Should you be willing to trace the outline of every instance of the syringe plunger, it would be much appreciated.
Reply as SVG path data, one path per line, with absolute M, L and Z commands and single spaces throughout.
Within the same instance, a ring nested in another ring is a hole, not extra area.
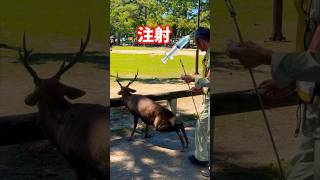
M 161 59 L 164 64 L 166 64 L 167 60 L 170 59 L 172 60 L 173 59 L 173 55 L 179 50 L 175 44 L 174 46 L 169 52 L 165 53 L 167 55 L 165 57 Z

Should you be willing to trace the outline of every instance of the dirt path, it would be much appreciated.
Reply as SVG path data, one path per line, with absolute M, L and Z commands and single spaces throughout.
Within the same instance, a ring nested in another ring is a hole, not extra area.
M 51 147 L 47 146 L 47 141 L 41 141 L 37 142 L 0 147 L 0 179 L 3 180 L 44 180 L 42 179 L 51 180 L 76 180 L 75 175 L 73 171 L 59 152 L 55 149 Z
M 193 143 L 194 141 L 193 128 L 187 128 L 186 130 L 191 144 L 186 152 L 181 152 L 181 145 L 175 132 L 169 133 L 160 133 L 152 132 L 152 137 L 148 139 L 144 139 L 141 135 L 137 135 L 133 141 L 128 142 L 127 138 L 123 138 L 112 140 L 111 147 L 111 179 L 119 179 L 123 180 L 130 179 L 192 179 L 210 179 L 201 176 L 200 171 L 202 168 L 190 164 L 187 158 L 189 154 L 192 154 L 194 146 Z

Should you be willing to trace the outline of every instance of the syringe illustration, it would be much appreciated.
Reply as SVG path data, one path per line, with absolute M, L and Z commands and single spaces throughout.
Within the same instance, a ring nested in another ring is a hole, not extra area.
M 185 46 L 190 40 L 191 35 L 186 35 L 188 36 L 185 36 L 178 41 L 173 47 L 170 51 L 165 53 L 166 55 L 165 57 L 160 60 L 165 64 L 166 64 L 168 59 L 172 60 L 173 59 L 173 55 L 175 54 Z

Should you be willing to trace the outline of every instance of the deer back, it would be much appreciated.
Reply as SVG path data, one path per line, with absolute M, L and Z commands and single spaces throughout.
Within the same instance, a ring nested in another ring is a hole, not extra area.
M 154 125 L 154 123 L 157 117 L 164 120 L 174 117 L 173 113 L 167 109 L 163 107 L 151 99 L 145 96 L 141 95 L 133 95 L 129 97 L 128 96 L 128 101 L 126 103 L 127 108 L 128 108 L 131 113 L 140 117 L 146 123 Z

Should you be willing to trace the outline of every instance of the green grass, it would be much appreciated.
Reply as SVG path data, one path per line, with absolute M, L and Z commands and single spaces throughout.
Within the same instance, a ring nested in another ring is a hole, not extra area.
M 161 60 L 163 57 L 163 55 L 139 54 L 120 54 L 112 53 L 110 56 L 110 74 L 115 76 L 118 71 L 120 77 L 124 77 L 133 78 L 138 68 L 139 70 L 139 77 L 151 77 L 164 78 L 175 77 L 179 78 L 183 71 L 179 59 L 182 59 L 187 73 L 191 74 L 194 73 L 194 68 L 195 56 L 175 56 L 173 60 L 168 60 L 167 64 L 163 64 Z M 204 58 L 201 55 L 199 58 L 200 59 Z
M 169 48 L 163 47 L 154 47 L 138 46 L 113 46 L 112 49 L 115 50 L 164 50 Z
M 58 1 L 40 0 L 33 0 L 27 1 L 19 0 L 2 0 L 0 4 L 0 42 L 14 46 L 20 46 L 23 32 L 27 32 L 28 45 L 38 51 L 47 51 L 58 46 L 67 46 L 71 44 L 75 46 L 80 43 L 80 38 L 85 36 L 87 29 L 87 24 L 90 17 L 92 30 L 90 43 L 107 43 L 108 31 L 107 12 L 108 10 L 106 1 L 71 0 L 67 1 L 57 0 Z M 63 50 L 63 47 L 58 48 Z

